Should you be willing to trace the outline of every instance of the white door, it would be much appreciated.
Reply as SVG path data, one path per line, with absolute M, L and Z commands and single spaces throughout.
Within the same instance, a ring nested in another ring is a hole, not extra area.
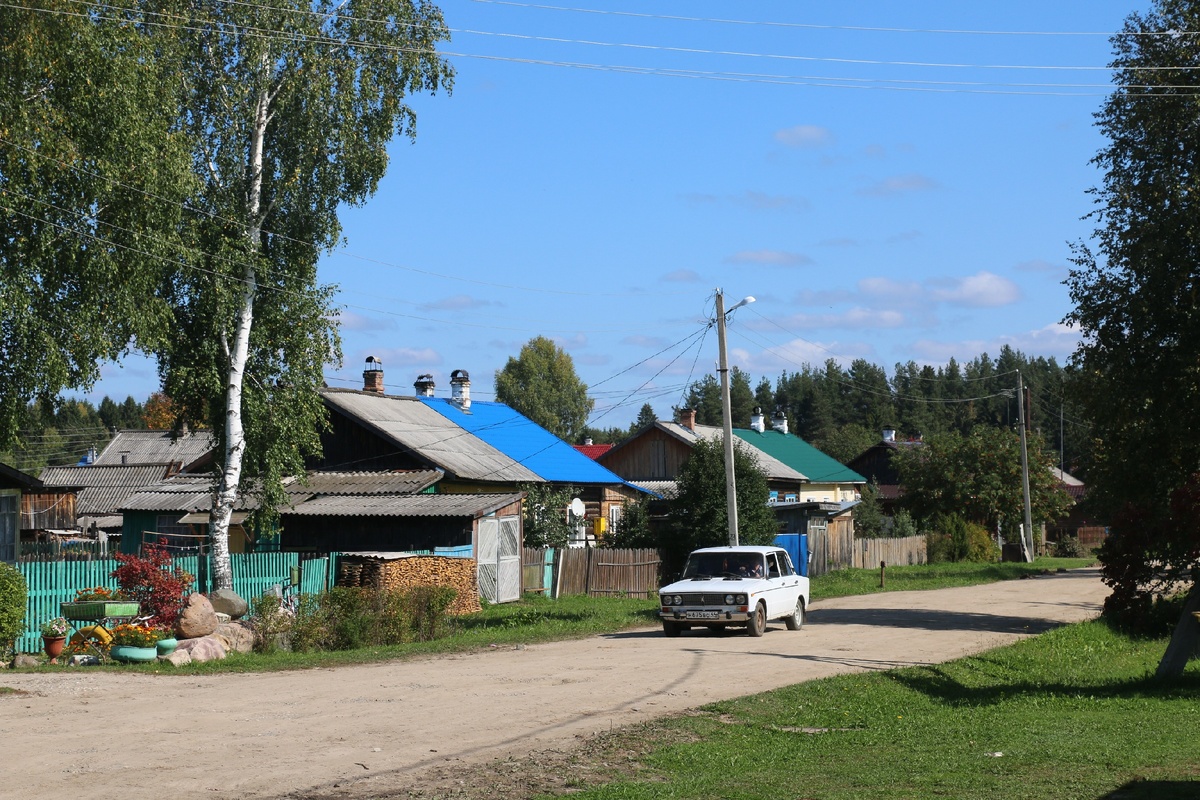
M 521 548 L 519 519 L 515 516 L 498 518 L 493 516 L 480 519 L 478 531 L 477 578 L 481 597 L 491 603 L 511 602 L 519 599 L 521 590 Z

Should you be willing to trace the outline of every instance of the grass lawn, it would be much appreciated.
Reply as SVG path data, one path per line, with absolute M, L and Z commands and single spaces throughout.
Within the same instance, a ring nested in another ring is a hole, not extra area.
M 868 594 L 884 591 L 923 590 L 975 585 L 1019 578 L 1024 575 L 1037 574 L 1045 570 L 1072 569 L 1096 564 L 1095 558 L 1056 558 L 1042 557 L 1031 564 L 1022 562 L 984 563 L 944 563 L 908 566 L 888 566 L 884 571 L 884 588 L 880 588 L 880 569 L 851 569 L 839 570 L 811 579 L 811 593 L 813 601 L 844 596 Z
M 829 678 L 704 707 L 699 712 L 620 731 L 589 757 L 610 765 L 626 760 L 606 784 L 575 788 L 570 796 L 579 800 L 815 798 L 823 800 L 969 798 L 1169 800 L 1200 797 L 1200 666 L 1194 661 L 1182 680 L 1162 683 L 1150 678 L 1167 640 L 1137 640 L 1115 633 L 1099 621 L 1061 628 L 1014 645 L 942 665 Z

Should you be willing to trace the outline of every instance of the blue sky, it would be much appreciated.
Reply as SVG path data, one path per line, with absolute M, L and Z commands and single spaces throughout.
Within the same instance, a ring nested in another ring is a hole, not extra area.
M 715 370 L 717 336 L 702 333 L 718 286 L 731 304 L 749 294 L 758 301 L 734 313 L 729 330 L 730 361 L 758 379 L 834 359 L 866 358 L 891 370 L 898 361 L 939 364 L 1012 346 L 1028 354 L 1067 359 L 1077 338 L 1059 324 L 1070 307 L 1064 279 L 1072 242 L 1090 234 L 1088 189 L 1100 180 L 1090 161 L 1103 142 L 1092 121 L 1109 88 L 1110 35 L 1144 1 L 971 2 L 631 2 L 549 5 L 470 0 L 447 0 L 441 4 L 454 38 L 444 48 L 458 71 L 453 94 L 410 98 L 418 114 L 418 140 L 393 142 L 391 170 L 367 205 L 343 212 L 346 246 L 322 259 L 321 280 L 339 285 L 345 363 L 326 372 L 330 386 L 358 386 L 367 354 L 382 359 L 388 392 L 410 393 L 417 374 L 433 373 L 439 396 L 448 394 L 451 370 L 468 369 L 475 398 L 492 399 L 494 373 L 534 335 L 548 335 L 570 353 L 596 401 L 594 426 L 627 425 L 645 401 L 666 418 L 689 382 Z M 152 367 L 133 357 L 111 368 L 89 397 L 146 397 L 156 386 Z

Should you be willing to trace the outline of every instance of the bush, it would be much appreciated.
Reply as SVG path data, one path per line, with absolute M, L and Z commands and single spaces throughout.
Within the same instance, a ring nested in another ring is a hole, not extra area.
M 935 516 L 926 534 L 927 544 L 927 556 L 929 563 L 966 561 L 983 563 L 1000 560 L 1000 550 L 986 529 L 977 524 L 969 522 L 956 514 Z
M 1066 558 L 1076 558 L 1088 556 L 1089 553 L 1076 536 L 1061 535 L 1054 545 L 1053 553 L 1055 557 Z
M 457 592 L 453 587 L 437 586 L 424 586 L 415 588 L 406 595 L 404 604 L 411 620 L 411 629 L 420 641 L 429 641 L 437 638 L 437 634 L 447 616 L 447 610 L 457 596 Z
M 165 548 L 147 544 L 142 555 L 115 554 L 115 558 L 121 564 L 110 574 L 118 582 L 122 595 L 141 604 L 141 614 L 150 616 L 147 624 L 153 627 L 171 628 L 175 625 L 193 581 L 193 576 L 173 564 L 171 556 Z
M 0 655 L 4 655 L 10 650 L 15 649 L 15 641 L 25 633 L 25 620 L 28 589 L 24 576 L 12 565 L 0 561 Z

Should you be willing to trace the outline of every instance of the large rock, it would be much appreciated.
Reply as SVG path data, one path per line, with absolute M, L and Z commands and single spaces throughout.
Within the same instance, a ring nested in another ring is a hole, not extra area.
M 209 593 L 208 597 L 216 612 L 227 614 L 233 620 L 239 619 L 247 614 L 249 609 L 247 601 L 230 589 L 216 589 Z
M 253 652 L 255 640 L 255 633 L 251 628 L 240 622 L 221 623 L 212 636 L 221 641 L 227 651 L 233 652 L 248 653 Z
M 204 595 L 193 593 L 188 598 L 184 608 L 175 627 L 176 637 L 181 640 L 187 640 L 207 636 L 215 632 L 218 626 L 218 620 L 211 602 Z
M 200 638 L 188 639 L 180 641 L 176 651 L 186 653 L 192 661 L 201 662 L 224 659 L 228 653 L 220 640 L 212 636 L 206 636 Z
M 11 668 L 15 669 L 20 668 L 28 668 L 40 666 L 41 661 L 34 656 L 26 654 L 17 654 L 11 663 Z
M 161 658 L 160 661 L 169 663 L 173 666 L 183 666 L 192 662 L 192 658 L 189 652 L 177 649 L 170 654 Z M 195 641 L 203 641 L 201 640 L 192 640 Z

